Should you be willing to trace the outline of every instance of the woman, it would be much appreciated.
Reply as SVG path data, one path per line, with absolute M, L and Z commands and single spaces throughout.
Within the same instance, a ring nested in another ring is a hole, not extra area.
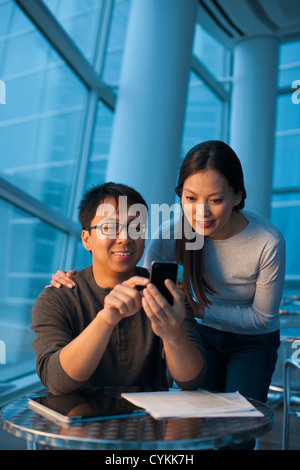
M 176 192 L 180 199 L 182 210 L 180 219 L 169 223 L 167 229 L 171 229 L 171 238 L 163 237 L 164 225 L 160 227 L 160 236 L 149 243 L 144 264 L 148 269 L 153 260 L 176 261 L 183 266 L 183 289 L 198 321 L 197 327 L 200 331 L 206 354 L 207 366 L 203 388 L 214 391 L 239 391 L 242 395 L 265 402 L 276 362 L 279 343 L 279 307 L 283 289 L 285 264 L 285 243 L 281 234 L 270 222 L 255 214 L 243 210 L 246 196 L 243 174 L 240 162 L 234 151 L 225 143 L 218 141 L 208 141 L 195 146 L 187 154 L 181 166 Z M 203 249 L 186 249 L 187 240 L 183 229 L 181 238 L 177 237 L 178 230 L 188 220 L 194 231 L 204 237 Z M 57 281 L 67 284 L 71 279 L 60 271 L 53 279 L 52 284 L 58 286 Z M 199 207 L 203 207 L 203 215 L 199 217 Z
M 198 324 L 206 354 L 207 364 L 206 377 L 203 387 L 209 390 L 230 392 L 238 390 L 244 396 L 266 402 L 271 379 L 276 363 L 279 344 L 279 308 L 283 289 L 285 265 L 285 242 L 279 231 L 268 221 L 257 215 L 243 210 L 246 197 L 242 168 L 239 160 L 234 151 L 225 143 L 218 141 L 208 141 L 195 146 L 187 153 L 180 170 L 176 192 L 180 199 L 183 212 L 180 220 L 173 223 L 173 235 L 169 241 L 162 236 L 150 242 L 145 261 L 146 268 L 156 259 L 167 261 L 175 259 L 183 266 L 183 288 L 196 317 L 200 317 Z M 185 250 L 185 237 L 175 240 L 178 227 L 187 218 L 196 232 L 204 235 L 203 250 Z M 196 204 L 202 205 L 202 216 L 197 218 Z M 159 230 L 163 234 L 164 226 Z

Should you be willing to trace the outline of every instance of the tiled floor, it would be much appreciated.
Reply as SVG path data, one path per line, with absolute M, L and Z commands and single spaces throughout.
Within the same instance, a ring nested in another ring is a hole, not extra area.
M 259 446 L 260 450 L 282 450 L 282 439 L 283 407 L 281 406 L 276 409 L 276 422 L 274 428 L 266 435 L 261 437 L 259 441 Z M 300 418 L 292 417 L 290 418 L 289 449 L 292 450 L 300 450 Z

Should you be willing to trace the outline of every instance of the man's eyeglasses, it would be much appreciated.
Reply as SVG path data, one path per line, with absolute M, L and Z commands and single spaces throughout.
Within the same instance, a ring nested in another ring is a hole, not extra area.
M 142 224 L 138 222 L 132 221 L 127 224 L 123 224 L 112 222 L 108 222 L 98 225 L 83 229 L 89 231 L 89 230 L 93 229 L 100 230 L 104 236 L 115 236 L 120 234 L 122 230 L 126 227 L 129 237 L 137 238 L 141 235 L 145 234 L 147 228 L 146 224 Z

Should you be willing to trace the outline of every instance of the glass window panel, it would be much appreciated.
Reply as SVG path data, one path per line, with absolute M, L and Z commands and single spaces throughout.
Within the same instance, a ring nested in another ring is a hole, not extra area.
M 61 257 L 65 234 L 23 211 L 0 199 L 0 216 L 4 230 L 0 231 L 1 250 L 0 257 L 0 270 L 1 274 L 0 293 L 0 339 L 6 344 L 6 364 L 1 367 L 1 381 L 7 381 L 35 370 L 35 360 L 32 347 L 33 333 L 30 329 L 32 307 L 35 300 L 49 282 L 53 274 L 61 264 Z
M 195 74 L 191 71 L 190 76 L 186 110 L 182 146 L 183 157 L 189 149 L 202 141 L 213 139 L 221 139 L 222 127 L 223 104 Z
M 224 76 L 225 72 L 226 61 L 227 53 L 227 49 L 223 46 L 215 39 L 209 34 L 198 24 L 197 24 L 195 28 L 195 33 L 193 47 L 193 53 L 205 66 L 216 78 L 220 78 Z
M 84 249 L 83 245 L 81 241 L 81 240 L 80 240 L 77 245 L 76 253 L 75 255 L 74 268 L 78 271 L 92 264 L 92 257 L 91 253 Z
M 2 40 L 4 36 L 6 36 L 7 33 L 9 29 L 9 24 L 12 12 L 12 8 L 13 6 L 12 2 L 7 2 L 0 4 L 0 19 L 1 17 L 0 26 L 0 40 Z
M 0 77 L 6 82 L 6 105 L 1 105 L 0 138 L 1 157 L 0 164 L 0 175 L 41 201 L 65 214 L 68 210 L 68 204 L 76 160 L 83 112 L 87 90 L 16 5 L 11 5 L 11 17 L 6 36 L 0 40 Z M 16 25 L 22 23 L 22 28 L 18 31 Z
M 34 28 L 31 24 L 29 27 L 28 18 L 24 15 L 20 15 L 13 0 L 0 0 L 0 19 L 1 17 L 0 26 L 0 41 L 5 41 L 7 35 L 15 34 L 18 35 L 21 31 L 25 32 L 23 31 Z
M 294 81 L 300 79 L 300 52 L 299 54 L 300 46 L 300 41 L 294 41 L 296 42 L 286 43 L 281 45 L 279 52 L 279 70 L 278 83 L 279 87 L 287 87 L 291 86 Z
M 276 127 L 277 131 L 284 131 L 292 129 L 300 129 L 300 105 L 293 103 L 291 93 L 286 95 L 279 95 L 277 99 Z
M 273 189 L 288 188 L 300 188 L 300 120 L 299 105 L 292 103 L 292 94 L 278 95 L 277 101 L 276 128 L 274 156 L 273 185 Z M 297 231 L 297 224 L 300 219 L 300 192 L 287 192 L 280 194 L 273 194 L 271 208 L 271 220 L 282 232 L 286 241 L 286 289 L 290 289 L 294 293 L 299 291 L 300 281 L 300 269 L 298 260 L 300 253 Z M 299 51 L 300 41 L 280 45 L 278 82 L 279 87 L 290 87 L 294 80 L 298 80 L 300 76 L 300 58 Z
M 100 15 L 103 3 L 103 0 L 42 0 L 61 25 L 88 60 L 93 61 L 94 51 Z
M 298 135 L 294 135 L 278 136 L 275 140 L 274 170 L 273 175 L 273 189 L 285 188 L 300 187 L 300 131 Z
M 300 74 L 300 65 L 296 66 L 296 64 L 292 64 L 288 67 L 285 67 L 280 70 L 279 77 L 279 87 L 291 87 L 293 83 L 295 80 L 299 80 Z M 300 62 L 300 58 L 299 56 L 299 60 L 298 64 Z
M 87 191 L 91 186 L 98 185 L 104 182 L 108 157 L 109 157 L 109 152 L 114 113 L 101 102 L 99 102 L 97 112 L 92 145 L 89 162 L 86 186 Z
M 99 185 L 105 181 L 105 176 L 110 144 L 114 113 L 99 100 L 97 111 L 94 131 L 90 157 L 89 162 L 87 176 L 85 191 L 89 190 L 93 186 Z M 77 246 L 74 263 L 74 269 L 80 270 L 91 264 L 92 261 L 91 254 L 85 250 L 80 239 Z
M 114 5 L 111 25 L 109 35 L 105 59 L 103 75 L 103 80 L 111 85 L 116 85 L 119 83 L 121 66 L 128 20 L 131 0 L 116 0 Z
M 286 273 L 287 279 L 292 278 L 297 278 L 299 283 L 298 288 L 300 285 L 300 264 L 299 266 L 300 253 L 299 234 L 297 228 L 297 223 L 300 219 L 300 194 L 294 193 L 290 194 L 283 194 L 273 195 L 271 207 L 271 221 L 282 233 L 286 241 Z

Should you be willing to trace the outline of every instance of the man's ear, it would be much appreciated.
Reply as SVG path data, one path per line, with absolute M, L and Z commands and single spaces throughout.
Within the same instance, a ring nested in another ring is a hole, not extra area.
M 87 230 L 83 230 L 81 235 L 82 243 L 84 247 L 87 251 L 91 251 L 90 240 L 90 232 Z

